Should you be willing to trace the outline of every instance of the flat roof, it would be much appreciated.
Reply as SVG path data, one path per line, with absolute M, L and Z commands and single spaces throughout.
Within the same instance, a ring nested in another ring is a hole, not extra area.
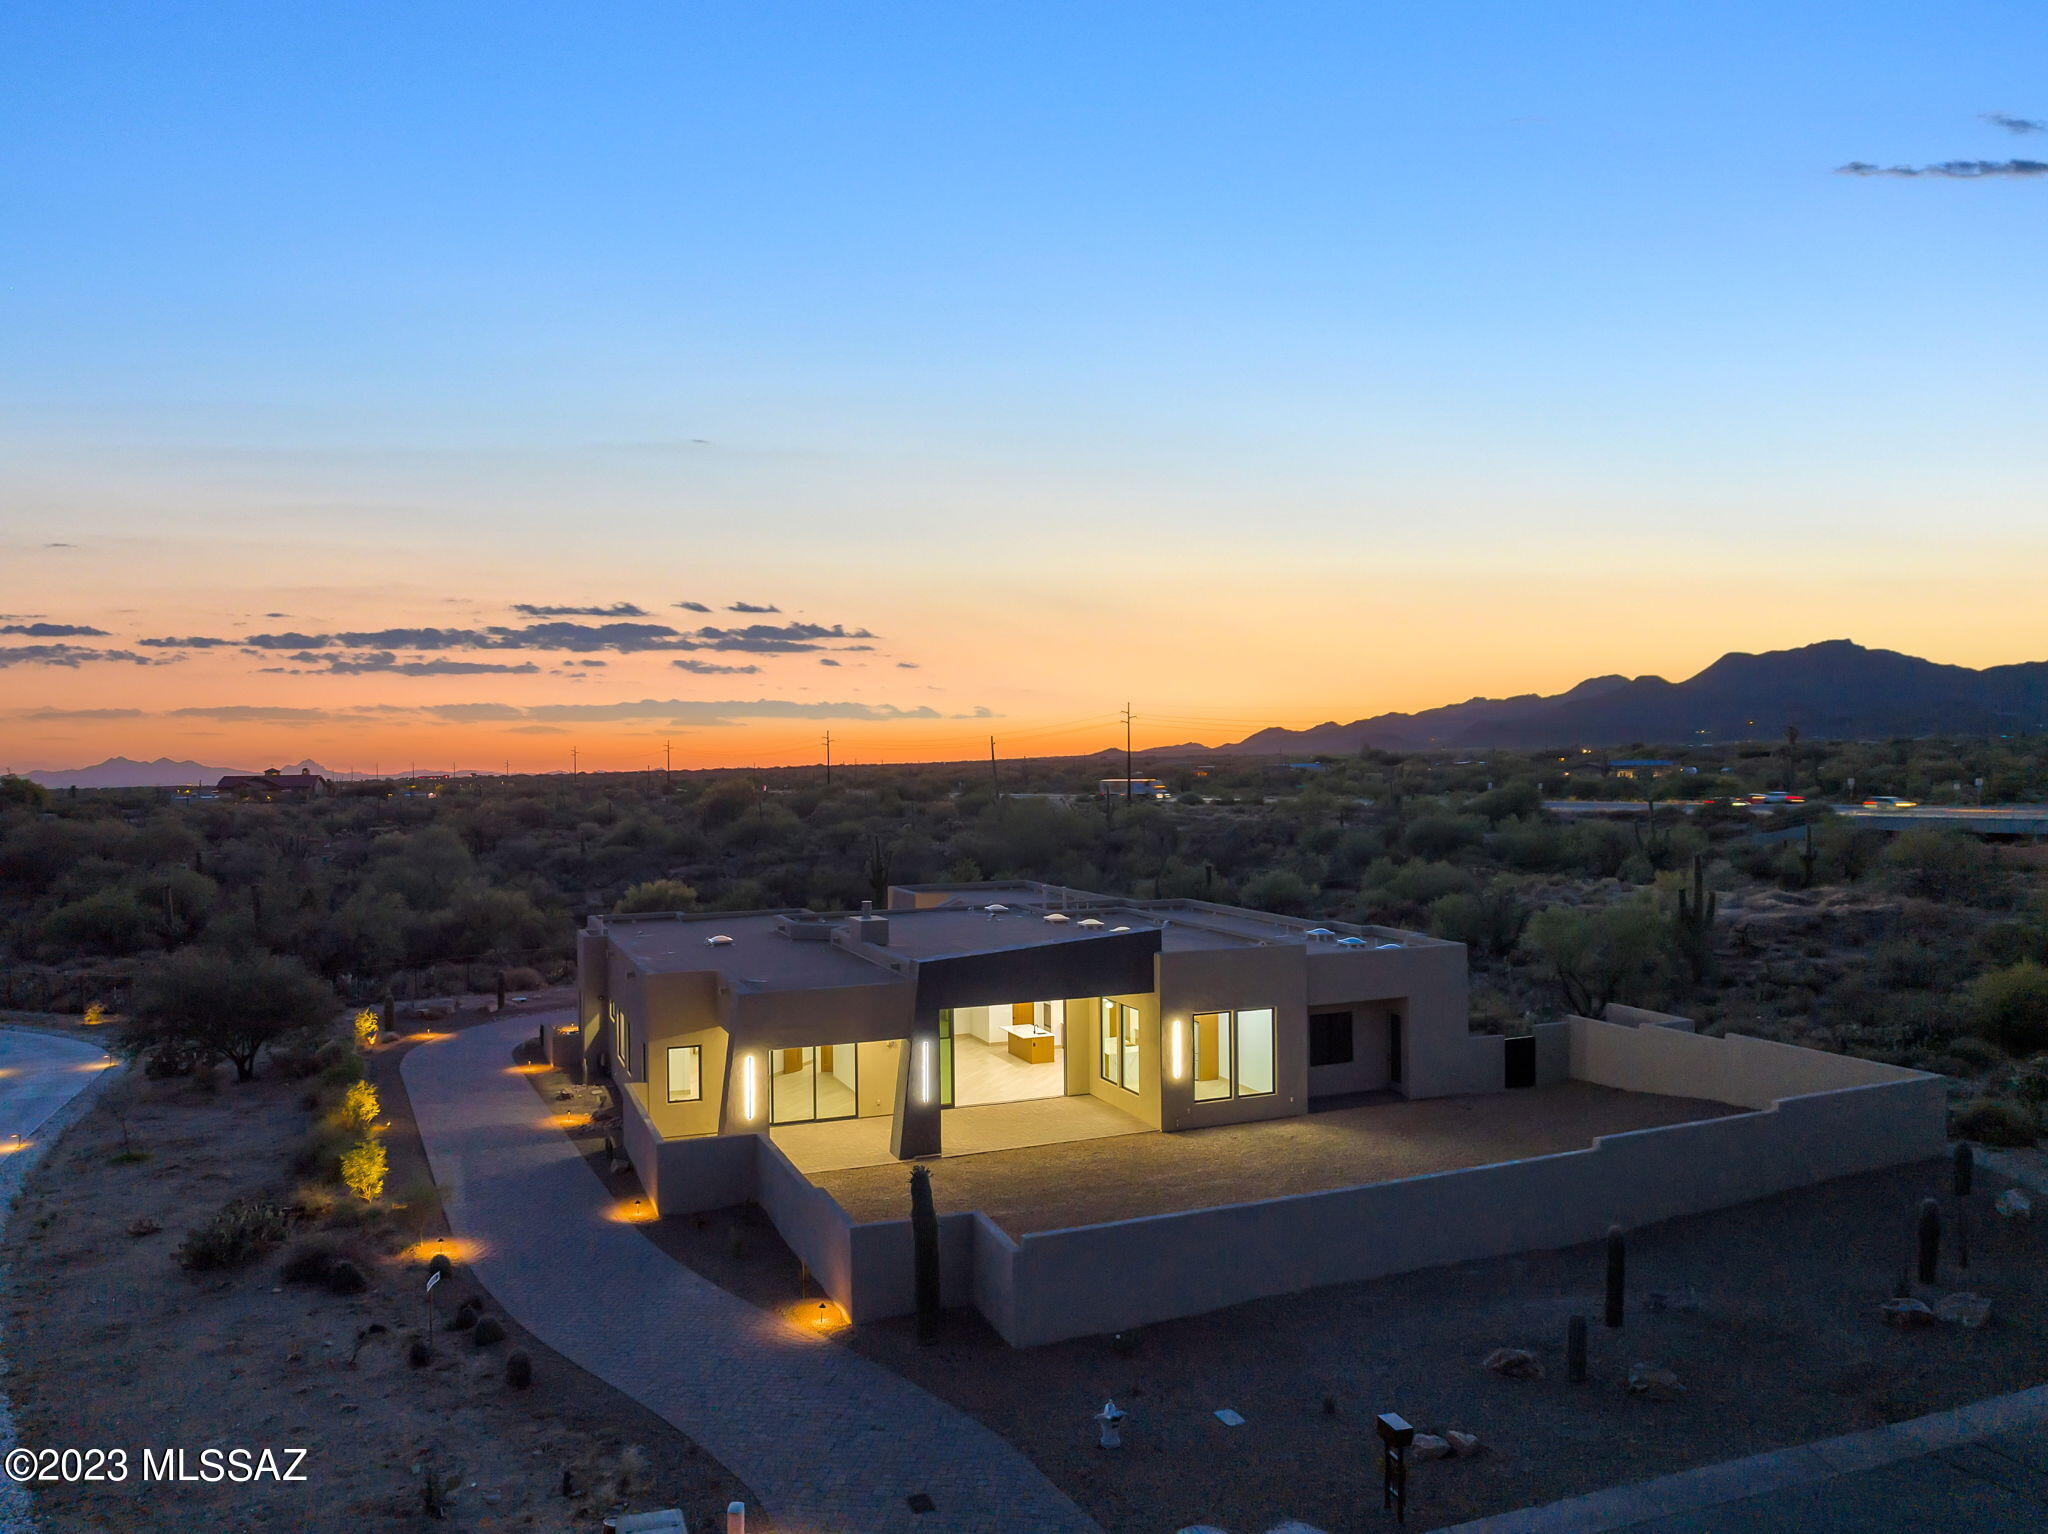
M 992 914 L 981 908 L 949 905 L 918 911 L 892 911 L 885 913 L 889 922 L 889 950 L 917 960 L 1054 945 L 1099 937 L 1122 925 L 1137 930 L 1156 930 L 1160 923 L 1137 912 L 1076 911 L 1064 922 L 1047 921 L 1048 912 L 1038 904 Z M 1101 927 L 1082 926 L 1084 918 L 1103 922 Z
M 611 916 L 601 918 L 605 932 L 623 956 L 648 973 L 714 972 L 735 983 L 769 989 L 819 989 L 851 985 L 901 983 L 898 974 L 831 941 L 797 940 L 781 935 L 782 918 L 802 912 L 750 912 L 641 917 Z M 729 944 L 710 943 L 712 936 L 731 937 Z

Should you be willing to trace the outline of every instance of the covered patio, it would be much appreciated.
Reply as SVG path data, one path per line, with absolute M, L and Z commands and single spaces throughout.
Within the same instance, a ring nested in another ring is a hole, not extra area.
M 940 1117 L 945 1158 L 1152 1132 L 1145 1124 L 1096 1097 L 1076 1095 L 946 1109 Z M 770 1131 L 770 1139 L 802 1173 L 809 1175 L 899 1164 L 890 1149 L 892 1118 L 883 1116 L 777 1126 Z

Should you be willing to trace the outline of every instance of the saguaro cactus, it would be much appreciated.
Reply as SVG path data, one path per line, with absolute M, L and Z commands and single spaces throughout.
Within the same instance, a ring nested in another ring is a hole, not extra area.
M 1624 1232 L 1619 1225 L 1611 1226 L 1607 1236 L 1605 1304 L 1604 1321 L 1608 1328 L 1620 1328 L 1624 1322 L 1626 1261 Z
M 913 1168 L 910 1183 L 915 1295 L 918 1341 L 927 1346 L 936 1340 L 941 1298 L 938 1227 L 928 1168 L 920 1165 Z
M 1691 861 L 1691 888 L 1677 891 L 1675 921 L 1680 938 L 1683 958 L 1695 982 L 1705 979 L 1712 966 L 1712 935 L 1718 902 L 1716 893 L 1705 888 L 1705 854 L 1696 854 Z
M 1921 1202 L 1917 1230 L 1918 1279 L 1921 1284 L 1933 1284 L 1937 1277 L 1941 1229 L 1941 1222 L 1938 1202 L 1931 1197 Z

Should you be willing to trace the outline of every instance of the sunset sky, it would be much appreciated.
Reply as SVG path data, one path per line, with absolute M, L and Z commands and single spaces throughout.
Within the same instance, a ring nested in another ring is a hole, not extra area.
M 114 4 L 15 0 L 0 31 L 0 768 L 72 767 L 114 753 L 254 768 L 312 756 L 333 767 L 644 767 L 817 760 L 822 732 L 859 760 L 1055 753 L 1119 744 L 1125 699 L 1154 744 L 1565 686 L 1596 673 L 1688 675 L 1721 654 L 1845 637 L 1970 666 L 2048 658 L 2048 445 L 2042 255 L 2048 197 L 2048 11 L 2029 3 L 1857 4 L 824 4 Z

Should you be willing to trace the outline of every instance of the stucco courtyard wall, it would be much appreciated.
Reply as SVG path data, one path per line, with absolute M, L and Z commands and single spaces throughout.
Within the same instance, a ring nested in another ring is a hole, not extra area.
M 1752 1108 L 1732 1116 L 1604 1136 L 1585 1149 L 1380 1183 L 1011 1237 L 979 1212 L 940 1215 L 942 1291 L 947 1306 L 974 1306 L 1011 1345 L 1028 1346 L 1119 1330 L 1304 1289 L 1596 1239 L 1612 1224 L 1633 1227 L 1754 1200 L 1808 1184 L 1937 1155 L 1946 1142 L 1941 1078 L 1745 1037 L 1704 1038 L 1660 1028 L 1570 1020 L 1572 1075 L 1627 1090 L 1713 1098 Z M 765 1136 L 715 1137 L 653 1146 L 628 1109 L 628 1147 L 655 1162 L 664 1214 L 747 1198 L 757 1200 L 819 1284 L 858 1323 L 914 1310 L 913 1252 L 908 1218 L 854 1224 L 832 1197 L 811 1184 Z

